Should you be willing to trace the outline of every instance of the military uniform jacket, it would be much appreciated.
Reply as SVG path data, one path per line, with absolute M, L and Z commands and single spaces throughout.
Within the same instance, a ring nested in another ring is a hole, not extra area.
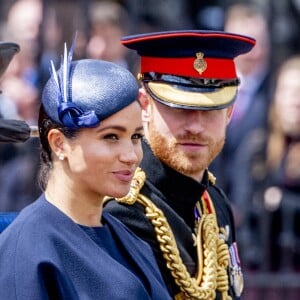
M 205 189 L 207 189 L 213 201 L 217 217 L 218 226 L 228 228 L 228 237 L 227 242 L 230 246 L 235 240 L 235 233 L 232 213 L 227 199 L 222 191 L 215 186 L 210 184 L 207 171 L 201 183 L 179 173 L 160 162 L 153 154 L 150 148 L 147 144 L 143 144 L 144 155 L 141 167 L 145 172 L 147 177 L 141 193 L 149 198 L 163 211 L 174 234 L 181 257 L 190 274 L 193 276 L 196 272 L 197 262 L 196 248 L 194 245 L 193 235 L 195 223 L 195 218 L 194 211 L 195 205 L 200 199 Z M 104 209 L 112 214 L 124 223 L 139 236 L 151 245 L 166 284 L 170 292 L 174 296 L 180 291 L 166 265 L 165 259 L 163 257 L 151 223 L 146 217 L 144 208 L 139 202 L 132 205 L 127 205 L 113 200 L 106 203 Z M 232 291 L 230 291 L 232 298 L 235 298 Z M 219 299 L 218 293 L 216 299 Z
M 104 227 L 86 227 L 77 224 L 41 196 L 37 201 L 25 208 L 13 222 L 0 236 L 0 299 L 11 300 L 42 300 L 47 299 L 58 300 L 62 299 L 74 300 L 133 299 L 137 300 L 152 299 L 170 299 L 149 245 L 144 242 L 131 233 L 123 224 L 105 212 L 102 221 Z M 105 232 L 107 240 L 99 241 L 87 232 L 95 228 Z

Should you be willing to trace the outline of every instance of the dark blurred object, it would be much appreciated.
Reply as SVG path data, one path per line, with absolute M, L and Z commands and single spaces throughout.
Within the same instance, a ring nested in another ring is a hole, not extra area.
M 1 212 L 0 215 L 0 233 L 14 220 L 18 213 L 19 212 Z
M 20 47 L 18 44 L 10 42 L 0 42 L 0 78 L 7 68 L 14 55 L 20 51 Z
M 38 132 L 36 127 L 35 126 L 31 126 L 31 128 L 26 122 L 19 120 L 14 120 L 0 119 L 0 143 L 14 143 L 23 142 L 27 141 L 30 137 L 34 137 L 38 136 Z

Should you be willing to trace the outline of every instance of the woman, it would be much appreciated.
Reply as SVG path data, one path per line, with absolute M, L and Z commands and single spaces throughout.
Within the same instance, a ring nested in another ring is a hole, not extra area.
M 265 149 L 266 148 L 264 188 L 261 194 L 265 210 L 265 214 L 269 219 L 268 227 L 269 231 L 267 235 L 261 237 L 265 239 L 267 247 L 265 254 L 269 259 L 269 268 L 273 271 L 280 271 L 284 269 L 287 271 L 294 271 L 298 272 L 300 268 L 300 255 L 298 250 L 298 246 L 300 242 L 300 224 L 299 220 L 300 212 L 300 205 L 299 203 L 300 191 L 300 83 L 299 79 L 300 73 L 300 55 L 296 54 L 287 58 L 280 65 L 278 70 L 275 84 L 273 101 L 269 114 L 270 130 L 267 136 Z M 266 222 L 261 224 L 261 228 L 266 227 Z M 265 216 L 262 220 L 268 220 Z
M 52 63 L 52 75 L 44 88 L 39 117 L 39 130 L 42 149 L 41 183 L 44 193 L 35 202 L 24 209 L 16 219 L 0 236 L 0 299 L 36 300 L 49 299 L 165 299 L 170 299 L 167 293 L 150 248 L 130 232 L 117 220 L 108 214 L 102 212 L 102 203 L 105 196 L 122 197 L 128 193 L 132 177 L 142 157 L 141 142 L 142 134 L 141 109 L 137 101 L 138 87 L 135 79 L 127 70 L 108 62 L 96 60 L 81 60 L 72 62 L 72 51 L 67 55 L 66 48 L 60 71 L 56 72 Z

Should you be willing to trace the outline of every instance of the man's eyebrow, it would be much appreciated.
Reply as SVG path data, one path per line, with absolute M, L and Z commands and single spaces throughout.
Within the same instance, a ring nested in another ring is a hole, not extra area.
M 143 131 L 144 130 L 143 126 L 139 126 L 141 127 L 137 127 L 136 130 L 137 131 Z

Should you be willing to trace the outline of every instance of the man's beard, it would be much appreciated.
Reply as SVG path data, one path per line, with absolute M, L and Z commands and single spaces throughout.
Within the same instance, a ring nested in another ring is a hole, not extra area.
M 159 131 L 155 128 L 154 124 L 150 120 L 149 127 L 149 135 L 148 137 L 151 148 L 156 157 L 170 167 L 183 174 L 192 177 L 196 177 L 204 171 L 216 157 L 222 149 L 225 141 L 225 137 L 215 142 L 211 137 L 187 134 L 171 138 L 167 138 L 161 135 Z M 176 146 L 177 141 L 181 140 L 198 142 L 200 143 L 204 141 L 208 146 L 208 152 L 203 155 L 199 155 L 198 153 L 192 154 L 191 153 L 187 154 Z

